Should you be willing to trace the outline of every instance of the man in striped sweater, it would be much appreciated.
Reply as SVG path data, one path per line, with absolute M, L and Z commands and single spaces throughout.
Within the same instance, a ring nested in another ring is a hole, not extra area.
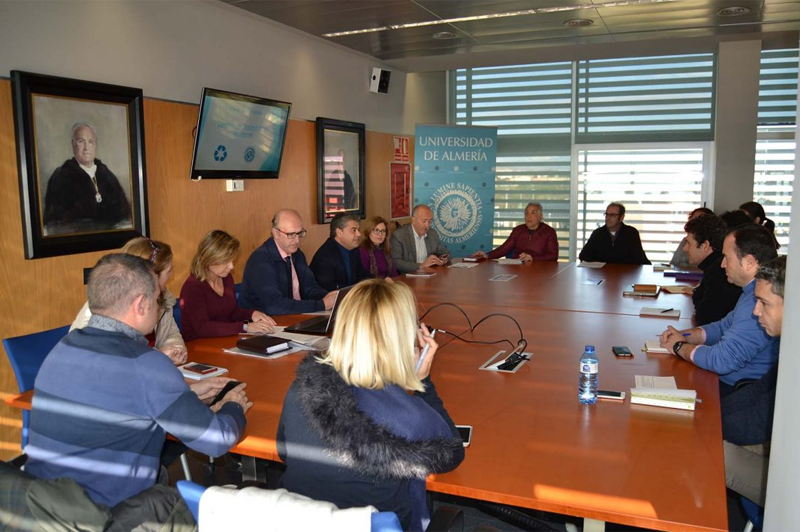
M 245 413 L 251 406 L 241 385 L 233 389 L 215 407 L 209 408 L 189 389 L 180 372 L 166 356 L 149 346 L 145 336 L 153 330 L 158 314 L 159 284 L 147 261 L 126 254 L 111 254 L 102 258 L 91 272 L 88 285 L 89 306 L 93 315 L 87 327 L 70 333 L 48 355 L 36 379 L 32 410 L 30 443 L 25 450 L 29 457 L 26 472 L 42 479 L 69 477 L 79 484 L 96 504 L 107 506 L 114 517 L 132 499 L 149 501 L 137 508 L 139 514 L 146 513 L 145 508 L 160 508 L 158 516 L 136 516 L 140 522 L 174 519 L 174 508 L 181 500 L 174 491 L 157 484 L 160 471 L 159 457 L 168 432 L 192 449 L 211 456 L 218 456 L 228 451 L 241 437 L 246 423 Z

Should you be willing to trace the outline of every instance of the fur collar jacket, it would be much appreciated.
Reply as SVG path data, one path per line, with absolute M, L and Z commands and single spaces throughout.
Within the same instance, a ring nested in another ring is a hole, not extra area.
M 412 441 L 394 434 L 391 426 L 381 426 L 372 421 L 368 414 L 360 410 L 354 389 L 345 383 L 332 366 L 318 363 L 317 358 L 309 356 L 298 366 L 295 384 L 301 409 L 311 430 L 316 433 L 328 451 L 342 466 L 366 476 L 381 478 L 414 479 L 424 479 L 428 474 L 452 470 L 463 460 L 464 452 L 462 441 L 453 430 L 452 423 L 435 391 L 433 384 L 426 379 L 426 392 L 416 395 L 433 408 L 428 408 L 404 392 L 412 409 L 421 407 L 434 416 L 440 425 L 446 425 L 444 438 L 441 430 L 431 429 L 430 435 L 423 435 L 424 439 Z

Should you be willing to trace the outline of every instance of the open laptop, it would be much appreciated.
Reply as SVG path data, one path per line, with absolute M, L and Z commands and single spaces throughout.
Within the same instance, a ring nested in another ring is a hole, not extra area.
M 352 286 L 339 289 L 329 316 L 318 316 L 300 322 L 285 329 L 286 332 L 311 335 L 328 335 L 332 334 L 336 319 L 339 307 L 346 294 L 354 287 Z

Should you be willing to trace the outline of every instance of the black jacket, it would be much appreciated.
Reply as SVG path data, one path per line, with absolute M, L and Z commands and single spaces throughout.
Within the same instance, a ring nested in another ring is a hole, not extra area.
M 622 223 L 615 238 L 612 242 L 611 234 L 605 225 L 595 229 L 580 253 L 579 258 L 583 261 L 592 261 L 623 264 L 651 264 L 643 249 L 638 230 Z
M 358 248 L 349 251 L 351 276 L 349 281 L 339 245 L 333 238 L 328 238 L 318 249 L 311 262 L 310 267 L 318 284 L 325 289 L 331 291 L 346 287 L 370 277 L 369 273 L 364 269 Z
M 697 266 L 703 271 L 703 278 L 695 290 L 692 297 L 695 308 L 695 318 L 698 326 L 708 324 L 722 319 L 734 308 L 742 292 L 741 288 L 728 282 L 725 270 L 720 266 L 724 256 L 718 251 L 714 251 Z
M 380 511 L 396 512 L 405 530 L 411 526 L 412 508 L 409 488 L 411 482 L 423 479 L 430 473 L 445 472 L 456 468 L 464 458 L 464 448 L 458 432 L 438 396 L 432 381 L 425 379 L 426 392 L 414 394 L 435 411 L 449 426 L 452 438 L 411 441 L 393 434 L 383 426 L 376 425 L 358 406 L 353 388 L 347 385 L 332 367 L 318 363 L 313 356 L 309 356 L 298 366 L 296 378 L 286 395 L 277 434 L 277 450 L 287 468 L 281 480 L 281 487 L 317 500 L 329 501 L 341 508 L 374 505 Z M 428 408 L 416 401 L 410 401 L 422 408 Z

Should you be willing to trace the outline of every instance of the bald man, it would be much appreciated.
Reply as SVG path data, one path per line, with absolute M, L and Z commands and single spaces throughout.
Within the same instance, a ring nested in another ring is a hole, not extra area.
M 445 265 L 449 257 L 449 251 L 441 242 L 437 233 L 431 226 L 433 214 L 430 208 L 425 205 L 417 205 L 412 212 L 411 223 L 395 231 L 391 237 L 391 249 L 392 257 L 399 273 L 408 273 L 423 268 Z

